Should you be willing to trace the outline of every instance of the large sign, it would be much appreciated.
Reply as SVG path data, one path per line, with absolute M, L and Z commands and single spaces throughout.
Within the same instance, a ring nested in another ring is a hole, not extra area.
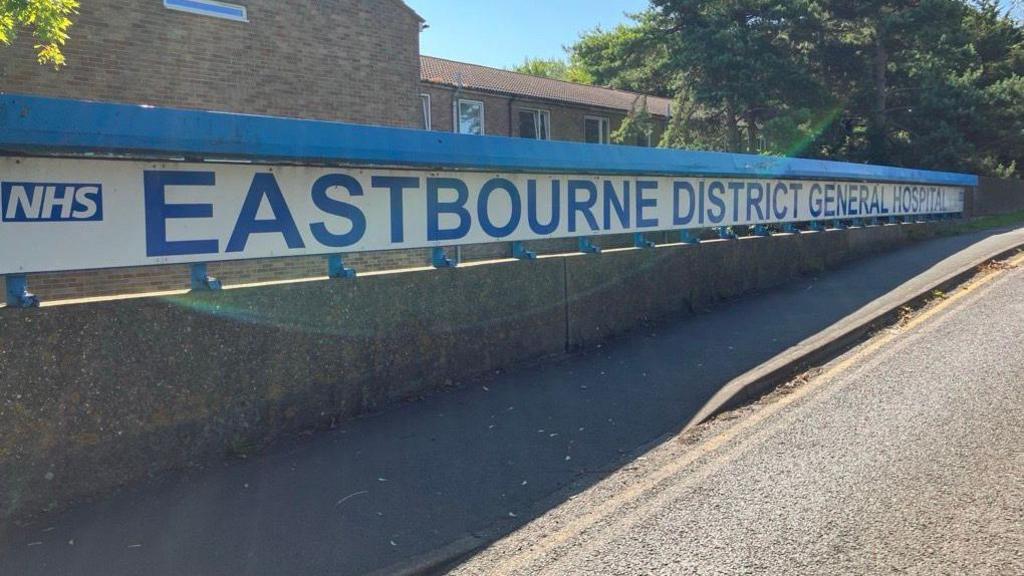
M 745 225 L 963 212 L 964 189 L 944 186 L 843 181 L 750 179 L 629 175 L 576 175 L 339 168 L 0 157 L 0 274 L 85 269 L 369 251 Z

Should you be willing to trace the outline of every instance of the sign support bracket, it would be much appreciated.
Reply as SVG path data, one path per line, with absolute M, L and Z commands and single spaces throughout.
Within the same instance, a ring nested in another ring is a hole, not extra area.
M 512 254 L 513 258 L 521 260 L 533 260 L 537 259 L 537 254 L 527 249 L 524 242 L 520 241 L 514 241 L 511 245 Z
M 208 275 L 207 267 L 207 263 L 204 262 L 200 263 L 194 263 L 190 265 L 190 278 L 192 291 L 201 292 L 218 291 L 223 288 L 221 281 Z
M 644 233 L 634 233 L 634 247 L 641 249 L 650 249 L 656 247 L 656 243 L 648 240 Z
M 344 263 L 343 255 L 339 254 L 328 256 L 328 276 L 333 279 L 350 279 L 358 277 L 355 269 L 346 267 Z
M 439 269 L 454 268 L 458 267 L 459 263 L 458 258 L 454 259 L 450 258 L 446 253 L 444 247 L 434 247 L 432 250 L 432 264 L 434 267 Z
M 600 254 L 603 250 L 598 246 L 594 245 L 591 239 L 587 237 L 580 237 L 578 241 L 578 251 L 587 254 Z
M 33 294 L 28 291 L 27 275 L 22 274 L 14 274 L 5 276 L 6 282 L 6 305 L 18 308 L 32 308 L 39 307 L 40 303 L 39 299 Z

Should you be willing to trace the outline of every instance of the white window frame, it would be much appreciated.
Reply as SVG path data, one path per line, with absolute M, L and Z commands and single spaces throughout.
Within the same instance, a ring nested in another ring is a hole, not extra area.
M 547 132 L 545 138 L 534 138 L 537 140 L 542 140 L 549 141 L 552 139 L 551 118 L 550 110 L 536 108 L 522 107 L 517 109 L 518 113 L 526 112 L 534 114 L 535 132 L 536 134 L 540 134 L 541 130 L 540 131 L 541 116 L 547 119 Z M 518 125 L 518 114 L 517 116 L 517 127 Z M 522 137 L 522 133 L 517 136 Z
M 163 4 L 165 8 L 190 13 L 240 22 L 248 22 L 247 8 L 241 5 L 222 2 L 215 0 L 164 0 Z
M 455 103 L 454 111 L 454 132 L 462 134 L 470 134 L 461 132 L 461 108 L 463 103 L 472 104 L 479 104 L 480 108 L 480 126 L 481 130 L 479 135 L 486 135 L 486 110 L 485 103 L 480 100 L 462 98 L 458 98 Z
M 424 129 L 428 131 L 432 130 L 432 114 L 431 95 L 427 93 L 421 93 L 420 95 L 423 118 Z
M 589 121 L 599 121 L 599 137 L 602 141 L 596 144 L 610 144 L 611 126 L 610 118 L 606 117 L 588 115 L 584 117 L 584 141 L 586 141 L 586 123 Z

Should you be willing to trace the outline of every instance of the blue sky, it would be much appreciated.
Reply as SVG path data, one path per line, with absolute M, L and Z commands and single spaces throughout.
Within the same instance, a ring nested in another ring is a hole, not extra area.
M 640 11 L 648 5 L 647 0 L 534 0 L 530 2 L 510 2 L 499 0 L 406 0 L 407 4 L 427 20 L 429 27 L 421 36 L 421 50 L 423 54 L 503 68 L 520 63 L 527 57 L 564 57 L 562 47 L 573 43 L 581 33 L 598 25 L 608 28 L 627 20 L 623 13 Z
M 598 25 L 607 28 L 626 21 L 625 12 L 639 12 L 648 5 L 647 0 L 534 0 L 530 2 L 510 2 L 499 0 L 405 0 L 408 4 L 427 20 L 430 27 L 422 34 L 421 49 L 423 54 L 503 68 L 520 63 L 527 57 L 564 57 L 562 47 L 573 43 L 581 33 Z

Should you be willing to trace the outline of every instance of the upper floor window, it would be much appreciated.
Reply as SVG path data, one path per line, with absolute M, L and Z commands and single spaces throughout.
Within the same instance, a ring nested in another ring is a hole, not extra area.
M 421 101 L 423 122 L 423 126 L 425 130 L 432 130 L 431 105 L 431 98 L 429 94 L 420 94 Z
M 480 101 L 459 99 L 456 106 L 457 126 L 458 132 L 464 134 L 481 135 L 485 135 L 485 118 L 484 103 Z
M 598 117 L 588 117 L 585 118 L 585 142 L 597 144 L 608 144 L 610 140 L 610 123 L 608 118 Z
M 209 16 L 244 22 L 248 22 L 247 15 L 247 10 L 244 6 L 211 0 L 164 0 L 164 6 L 169 9 L 184 11 Z
M 550 116 L 549 111 L 528 109 L 521 109 L 518 114 L 519 128 L 519 136 L 523 138 L 542 140 L 550 140 L 551 136 L 550 131 Z

